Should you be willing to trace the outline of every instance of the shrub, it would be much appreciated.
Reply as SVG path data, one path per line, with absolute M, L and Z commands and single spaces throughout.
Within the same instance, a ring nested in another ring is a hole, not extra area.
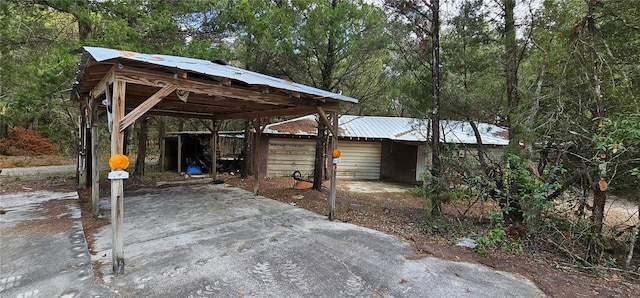
M 7 138 L 0 140 L 0 154 L 12 156 L 32 156 L 56 154 L 58 149 L 47 139 L 38 132 L 32 130 L 19 127 L 15 127 L 12 131 L 10 131 Z

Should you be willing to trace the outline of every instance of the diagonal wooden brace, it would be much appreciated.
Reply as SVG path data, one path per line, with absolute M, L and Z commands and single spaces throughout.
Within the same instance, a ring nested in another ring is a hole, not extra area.
M 122 132 L 129 126 L 135 122 L 139 118 L 143 115 L 164 98 L 172 92 L 176 90 L 176 85 L 167 85 L 161 89 L 151 96 L 141 104 L 121 119 L 119 123 L 119 131 Z

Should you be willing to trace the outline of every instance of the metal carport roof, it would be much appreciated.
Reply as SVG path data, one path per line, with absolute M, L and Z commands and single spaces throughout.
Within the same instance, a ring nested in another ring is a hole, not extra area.
M 205 60 L 166 55 L 145 54 L 127 51 L 95 47 L 84 47 L 76 82 L 73 88 L 72 99 L 96 98 L 104 94 L 106 77 L 127 82 L 125 110 L 132 110 L 163 88 L 171 85 L 175 86 L 175 91 L 167 92 L 166 96 L 147 111 L 148 114 L 169 115 L 182 117 L 214 119 L 234 119 L 288 115 L 300 115 L 316 113 L 318 108 L 329 110 L 337 110 L 338 103 L 353 104 L 357 103 L 356 99 L 339 94 L 227 65 Z

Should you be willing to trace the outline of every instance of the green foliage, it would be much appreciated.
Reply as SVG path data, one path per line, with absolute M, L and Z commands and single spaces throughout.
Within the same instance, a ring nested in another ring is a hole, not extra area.
M 511 154 L 507 154 L 508 165 L 505 169 L 504 173 L 504 177 L 507 181 L 506 185 L 511 185 L 515 182 L 518 186 L 518 193 L 513 195 L 517 196 L 520 203 L 525 209 L 525 216 L 529 218 L 532 216 L 531 211 L 535 208 L 539 208 L 544 212 L 553 207 L 553 202 L 547 198 L 552 193 L 561 187 L 560 178 L 566 171 L 561 164 L 551 168 L 546 172 L 535 174 L 532 170 L 534 165 L 526 162 L 521 157 Z M 510 191 L 505 189 L 505 192 Z
M 479 254 L 483 256 L 488 255 L 491 250 L 497 249 L 501 249 L 505 251 L 514 251 L 522 253 L 523 249 L 523 244 L 519 241 L 511 241 L 508 237 L 503 227 L 504 225 L 504 221 L 501 214 L 496 212 L 489 214 L 490 224 L 490 231 L 479 233 L 472 233 L 471 237 L 476 239 L 474 250 Z

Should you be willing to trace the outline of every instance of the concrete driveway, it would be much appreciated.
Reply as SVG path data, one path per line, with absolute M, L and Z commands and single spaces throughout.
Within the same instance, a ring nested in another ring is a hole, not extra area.
M 113 297 L 117 296 L 113 291 L 92 280 L 92 268 L 80 217 L 81 213 L 77 203 L 78 197 L 77 192 L 61 192 L 37 191 L 0 195 L 0 207 L 3 211 L 0 215 L 0 297 Z M 54 213 L 43 204 L 55 205 L 57 209 Z
M 214 185 L 186 186 L 130 192 L 125 192 L 124 209 L 125 275 L 114 277 L 111 272 L 111 229 L 108 225 L 94 235 L 97 253 L 90 258 L 102 271 L 105 286 L 124 297 L 491 297 L 540 297 L 545 296 L 532 282 L 522 277 L 477 265 L 430 258 L 417 258 L 407 243 L 380 232 L 349 224 L 329 221 L 323 216 L 222 184 Z M 109 214 L 109 201 L 107 197 L 101 202 L 105 214 Z

